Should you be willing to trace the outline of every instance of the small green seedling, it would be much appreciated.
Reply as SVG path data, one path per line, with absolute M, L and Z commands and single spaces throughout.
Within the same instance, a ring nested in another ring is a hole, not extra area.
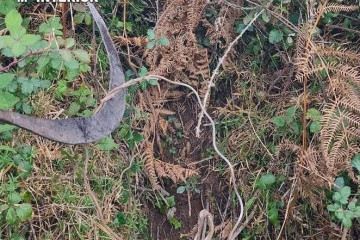
M 170 42 L 166 37 L 156 37 L 155 33 L 152 29 L 148 29 L 147 33 L 147 37 L 149 40 L 146 46 L 148 49 L 152 49 L 156 46 L 167 46 L 171 43 Z

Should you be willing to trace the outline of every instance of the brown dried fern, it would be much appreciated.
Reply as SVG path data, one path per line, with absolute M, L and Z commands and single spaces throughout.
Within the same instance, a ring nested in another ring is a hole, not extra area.
M 324 13 L 331 12 L 350 12 L 355 11 L 359 9 L 359 6 L 353 5 L 348 6 L 346 5 L 341 5 L 332 3 L 332 4 L 327 5 L 325 8 Z
M 296 69 L 295 79 L 301 82 L 305 79 L 310 79 L 315 76 L 327 83 L 327 96 L 322 118 L 321 123 L 323 127 L 318 137 L 319 146 L 315 148 L 311 147 L 301 150 L 290 143 L 281 144 L 278 149 L 292 149 L 298 155 L 297 160 L 298 165 L 297 174 L 300 181 L 299 189 L 303 197 L 312 197 L 313 191 L 315 186 L 324 186 L 331 183 L 333 180 L 341 171 L 348 170 L 350 176 L 354 177 L 350 164 L 351 160 L 355 153 L 359 152 L 359 148 L 356 144 L 360 137 L 360 131 L 358 130 L 360 126 L 360 75 L 357 66 L 360 61 L 360 53 L 351 51 L 330 45 L 315 42 L 312 34 L 308 34 L 309 29 L 314 29 L 314 25 L 305 25 L 304 30 L 304 35 L 309 35 L 307 39 L 299 34 L 294 62 Z M 345 11 L 345 12 L 357 10 L 359 6 L 346 6 L 334 4 L 329 4 L 326 6 L 320 6 L 311 22 L 316 25 L 315 19 L 319 19 L 321 14 L 332 11 Z M 320 177 L 318 180 L 312 179 L 312 175 Z

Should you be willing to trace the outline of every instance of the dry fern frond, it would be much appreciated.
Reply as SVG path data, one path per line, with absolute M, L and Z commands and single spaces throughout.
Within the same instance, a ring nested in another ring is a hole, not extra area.
M 314 54 L 313 45 L 306 42 L 308 41 L 305 38 L 299 37 L 297 42 L 296 49 L 295 48 L 296 54 L 294 60 L 294 64 L 296 68 L 295 79 L 298 81 L 302 82 L 304 76 L 309 74 L 309 69 L 310 71 L 313 67 L 314 63 L 314 59 L 313 52 Z
M 168 125 L 169 127 L 169 122 L 167 121 L 163 118 L 159 116 L 158 121 L 158 126 L 163 136 L 164 134 L 164 136 L 167 135 Z
M 359 63 L 360 61 L 360 54 L 356 52 L 338 47 L 336 48 L 332 46 L 329 46 L 324 45 L 317 47 L 317 54 L 323 57 L 332 57 L 337 59 L 341 59 L 343 61 L 348 61 L 356 63 Z
M 146 45 L 148 41 L 147 38 L 143 37 L 138 37 L 126 38 L 122 36 L 117 36 L 113 37 L 114 42 L 117 48 L 121 47 L 125 45 L 130 45 L 138 47 L 142 47 Z
M 155 167 L 158 177 L 165 178 L 169 178 L 175 183 L 181 182 L 185 182 L 188 179 L 193 177 L 198 176 L 198 172 L 194 170 L 186 168 L 184 168 L 179 165 L 172 164 L 168 163 L 158 160 L 156 160 L 155 163 Z
M 144 168 L 147 175 L 149 179 L 153 189 L 156 190 L 162 189 L 163 188 L 159 185 L 158 180 L 155 169 L 155 159 L 153 153 L 154 152 L 153 145 L 151 142 L 146 142 L 144 152 L 142 156 L 144 163 Z
M 355 11 L 359 9 L 359 6 L 353 5 L 348 6 L 346 5 L 341 5 L 332 3 L 332 4 L 327 5 L 325 8 L 324 13 L 331 12 L 350 12 Z

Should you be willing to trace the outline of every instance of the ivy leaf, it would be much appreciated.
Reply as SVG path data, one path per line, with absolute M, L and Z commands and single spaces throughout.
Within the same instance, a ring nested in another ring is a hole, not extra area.
M 20 99 L 12 94 L 7 92 L 1 92 L 0 90 L 0 109 L 5 110 L 7 110 L 14 106 Z
M 0 89 L 7 87 L 11 82 L 14 78 L 15 76 L 15 74 L 7 73 L 3 73 L 1 74 L 0 75 Z
M 118 148 L 118 143 L 117 145 L 111 137 L 107 137 L 99 141 L 98 145 L 97 143 L 97 147 L 99 150 L 108 151 L 113 150 L 117 148 Z
M 161 37 L 157 39 L 157 43 L 162 46 L 167 46 L 171 43 L 170 42 L 166 37 Z
M 33 212 L 32 207 L 31 205 L 27 203 L 22 203 L 24 204 L 20 204 L 16 209 L 16 213 L 20 220 L 23 221 L 27 220 L 31 218 Z
M 155 33 L 152 29 L 148 29 L 147 32 L 147 36 L 149 40 L 154 40 L 155 38 Z
M 142 78 L 146 76 L 148 72 L 146 67 L 144 66 L 142 66 L 139 70 L 138 74 L 140 78 L 141 77 Z
M 12 32 L 15 32 L 19 30 L 20 27 L 21 29 L 22 18 L 20 14 L 19 14 L 17 10 L 13 9 L 7 14 L 6 15 L 5 20 L 5 24 L 8 29 Z
M 339 190 L 345 186 L 345 182 L 343 177 L 338 177 L 335 179 L 334 186 L 335 184 L 334 189 L 336 191 L 341 191 Z M 360 166 L 360 162 L 359 163 L 359 168 Z M 358 157 L 360 158 L 360 156 Z M 360 161 L 360 159 L 358 160 Z
M 148 42 L 146 46 L 147 49 L 153 49 L 155 46 L 155 40 L 152 40 Z
M 82 62 L 88 63 L 90 62 L 90 58 L 89 54 L 84 50 L 82 49 L 78 49 L 72 52 L 74 53 L 74 54 L 77 59 Z
M 277 43 L 282 41 L 283 37 L 283 33 L 280 31 L 276 29 L 274 29 L 270 31 L 269 36 L 269 42 L 273 44 Z
M 185 186 L 179 186 L 176 191 L 179 195 L 180 194 L 184 193 L 186 189 Z
M 11 207 L 11 208 L 8 209 L 6 216 L 6 222 L 10 225 L 12 225 L 16 223 L 16 214 L 15 209 Z

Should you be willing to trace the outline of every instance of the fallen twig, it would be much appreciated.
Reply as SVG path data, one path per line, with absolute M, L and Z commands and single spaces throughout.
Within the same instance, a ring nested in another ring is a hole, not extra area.
M 211 89 L 214 85 L 214 81 L 215 77 L 219 74 L 219 70 L 227 56 L 233 47 L 243 35 L 247 30 L 255 21 L 265 10 L 266 9 L 263 9 L 257 13 L 254 17 L 246 26 L 241 32 L 229 45 L 224 54 L 219 60 L 218 64 L 213 72 L 208 84 L 206 92 L 204 96 L 203 103 L 202 105 L 205 109 L 210 96 Z M 204 111 L 202 110 L 198 119 L 198 123 L 196 129 L 196 136 L 199 137 L 200 135 L 200 128 L 202 119 L 204 115 Z

